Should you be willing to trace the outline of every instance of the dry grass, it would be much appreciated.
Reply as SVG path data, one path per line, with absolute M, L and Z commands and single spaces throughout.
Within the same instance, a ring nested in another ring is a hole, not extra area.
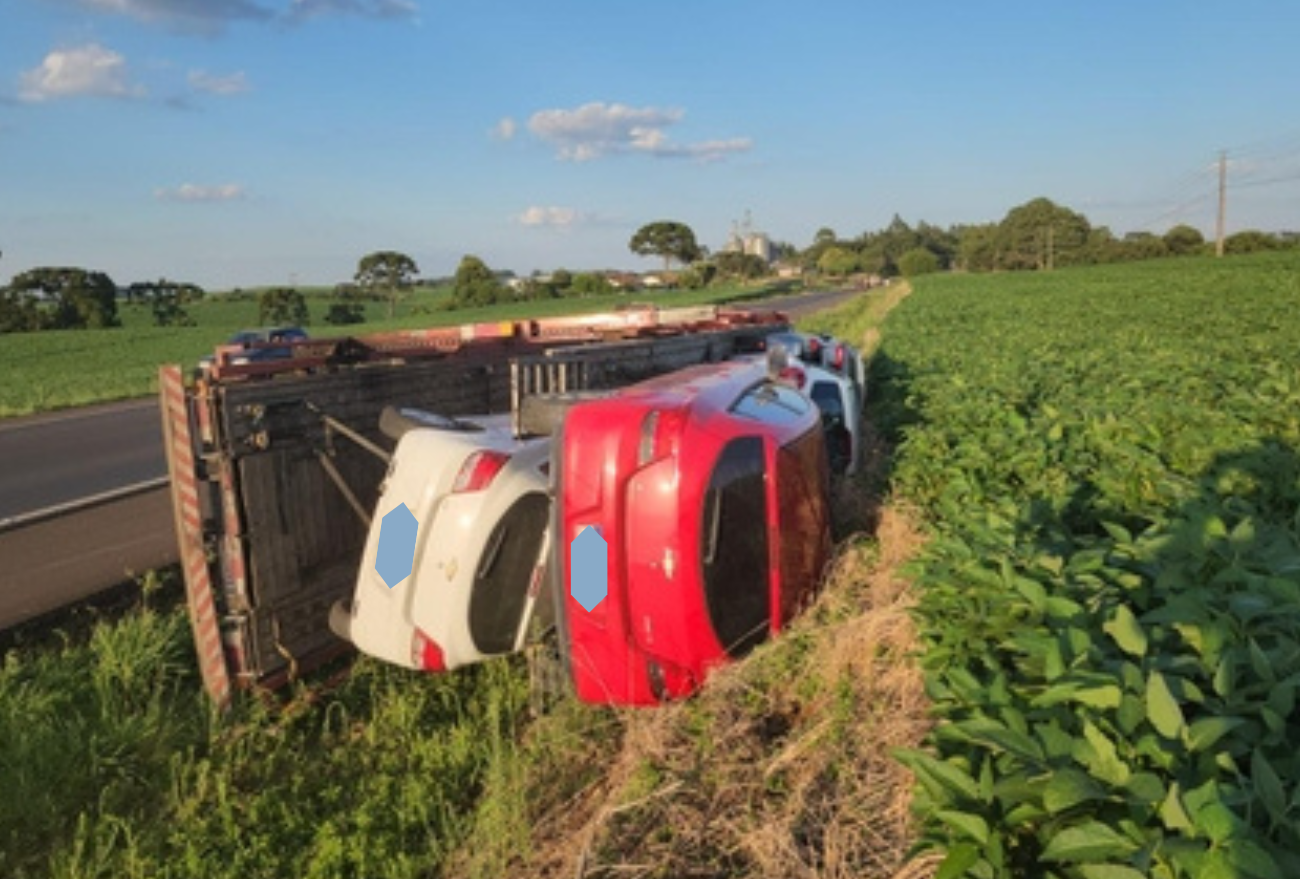
M 520 874 L 550 876 L 918 877 L 931 874 L 933 862 L 909 863 L 907 856 L 915 837 L 910 807 L 913 779 L 889 754 L 894 747 L 916 747 L 929 726 L 921 675 L 911 659 L 916 644 L 909 612 L 913 598 L 898 569 L 921 542 L 907 515 L 887 506 L 881 514 L 876 542 L 850 541 L 836 560 L 821 600 L 785 637 L 761 649 L 746 662 L 718 672 L 697 700 L 660 710 L 618 713 L 622 741 L 606 758 L 607 771 L 572 798 L 555 805 L 534 824 L 533 855 Z

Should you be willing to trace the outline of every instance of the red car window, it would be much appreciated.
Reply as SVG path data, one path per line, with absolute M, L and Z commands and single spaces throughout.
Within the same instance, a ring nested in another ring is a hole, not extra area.
M 721 645 L 733 657 L 742 656 L 766 638 L 770 627 L 768 541 L 764 444 L 761 437 L 734 438 L 723 448 L 710 478 L 704 505 L 700 544 L 705 596 L 710 621 Z

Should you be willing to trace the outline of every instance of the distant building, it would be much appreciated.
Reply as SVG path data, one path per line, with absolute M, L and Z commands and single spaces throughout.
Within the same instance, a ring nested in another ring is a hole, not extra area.
M 760 232 L 747 235 L 743 242 L 743 253 L 758 256 L 768 263 L 772 263 L 773 253 L 772 243 L 766 234 Z
M 722 252 L 731 253 L 741 253 L 758 256 L 769 264 L 774 260 L 774 248 L 770 239 L 766 233 L 754 230 L 751 218 L 747 210 L 744 222 L 738 226 L 734 225 L 726 243 L 722 248 Z
M 649 289 L 659 289 L 676 287 L 679 279 L 678 273 L 669 271 L 667 272 L 655 272 L 643 274 L 640 278 L 642 286 Z
M 613 289 L 623 292 L 639 289 L 642 285 L 642 279 L 636 274 L 631 272 L 615 271 L 609 271 L 605 273 L 605 278 Z

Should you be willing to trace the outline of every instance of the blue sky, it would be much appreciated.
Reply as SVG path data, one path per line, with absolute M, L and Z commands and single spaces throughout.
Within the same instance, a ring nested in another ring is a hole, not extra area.
M 39 265 L 79 265 L 108 271 L 119 283 L 164 276 L 218 288 L 259 284 L 332 283 L 351 277 L 361 255 L 381 248 L 408 252 L 427 276 L 450 274 L 466 252 L 501 270 L 647 268 L 656 263 L 630 254 L 627 239 L 644 222 L 673 218 L 691 224 L 701 242 L 716 249 L 748 209 L 757 228 L 803 247 L 823 225 L 846 237 L 886 225 L 893 215 L 941 224 L 995 220 L 1026 199 L 1044 194 L 1117 231 L 1163 231 L 1178 221 L 1213 231 L 1217 151 L 1230 153 L 1229 228 L 1300 229 L 1300 2 L 1279 2 L 837 2 L 546 0 L 455 4 L 430 0 L 4 0 L 0 43 L 0 278 Z

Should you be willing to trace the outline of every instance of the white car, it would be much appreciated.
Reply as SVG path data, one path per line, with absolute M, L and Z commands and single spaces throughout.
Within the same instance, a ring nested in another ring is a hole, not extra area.
M 381 422 L 384 432 L 398 440 L 371 524 L 352 600 L 334 605 L 329 619 L 332 630 L 365 653 L 401 666 L 433 672 L 446 671 L 523 647 L 544 575 L 548 533 L 550 436 L 517 439 L 511 431 L 509 414 L 453 419 L 411 409 L 387 409 Z M 550 614 L 550 602 L 544 599 L 538 611 Z
M 783 332 L 767 336 L 768 349 L 779 346 L 785 349 L 793 364 L 794 382 L 802 392 L 813 400 L 821 411 L 831 473 L 851 475 L 857 473 L 862 455 L 862 421 L 865 393 L 863 364 L 855 349 L 832 337 L 793 332 Z
M 843 373 L 812 365 L 804 365 L 803 369 L 807 377 L 800 389 L 815 402 L 821 412 L 823 429 L 827 440 L 828 459 L 832 473 L 852 475 L 858 471 L 862 455 L 862 402 L 856 383 Z
M 821 336 L 821 366 L 846 378 L 853 383 L 861 405 L 865 406 L 866 398 L 866 371 L 865 364 L 856 348 L 831 336 Z

